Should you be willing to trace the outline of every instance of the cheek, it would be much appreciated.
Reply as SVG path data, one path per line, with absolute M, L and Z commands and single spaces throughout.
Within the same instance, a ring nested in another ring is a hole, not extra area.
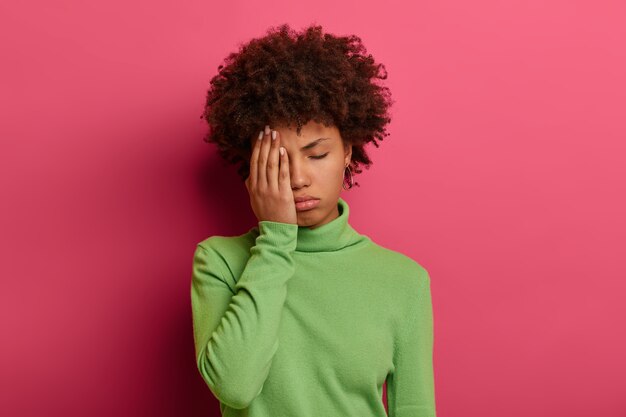
M 344 167 L 342 158 L 336 158 L 338 157 L 331 158 L 329 154 L 328 157 L 320 161 L 324 161 L 323 168 L 318 171 L 319 173 L 320 179 L 327 183 L 340 183 L 343 179 L 343 175 Z

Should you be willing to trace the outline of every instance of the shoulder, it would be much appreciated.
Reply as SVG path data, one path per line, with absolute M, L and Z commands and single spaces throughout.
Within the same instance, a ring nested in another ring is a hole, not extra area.
M 197 243 L 197 246 L 206 252 L 210 252 L 226 256 L 241 253 L 248 253 L 250 248 L 254 243 L 254 241 L 258 232 L 256 227 L 255 227 L 242 234 L 232 236 L 214 235 L 210 236 Z
M 257 226 L 242 234 L 233 236 L 212 235 L 197 243 L 194 258 L 194 263 L 204 266 L 207 268 L 213 266 L 218 269 L 223 280 L 233 285 L 237 278 L 241 273 L 250 256 L 250 247 L 254 245 L 255 240 L 258 233 Z
M 429 272 L 422 264 L 412 257 L 400 251 L 391 249 L 372 242 L 369 248 L 371 252 L 371 259 L 383 266 L 390 274 L 396 282 L 400 288 L 414 288 L 426 285 L 430 285 L 430 279 Z

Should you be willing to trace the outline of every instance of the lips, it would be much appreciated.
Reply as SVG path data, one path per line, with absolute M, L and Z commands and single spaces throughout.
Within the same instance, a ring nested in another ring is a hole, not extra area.
M 303 195 L 305 196 L 301 196 L 295 197 L 294 202 L 296 203 L 303 202 L 311 200 L 317 200 L 319 199 L 308 195 Z
M 320 205 L 320 200 L 321 199 L 307 196 L 296 197 L 296 202 L 295 203 L 296 207 L 296 211 L 301 212 L 305 211 L 312 210 Z M 302 201 L 297 201 L 298 199 Z

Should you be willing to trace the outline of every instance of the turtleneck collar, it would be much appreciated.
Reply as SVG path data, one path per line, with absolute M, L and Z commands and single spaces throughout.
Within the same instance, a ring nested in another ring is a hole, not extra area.
M 339 213 L 338 217 L 323 225 L 313 229 L 305 226 L 299 226 L 298 230 L 296 251 L 303 252 L 328 252 L 337 251 L 344 248 L 370 239 L 367 236 L 359 234 L 349 223 L 349 218 L 350 208 L 346 201 L 339 197 L 338 202 L 338 209 Z

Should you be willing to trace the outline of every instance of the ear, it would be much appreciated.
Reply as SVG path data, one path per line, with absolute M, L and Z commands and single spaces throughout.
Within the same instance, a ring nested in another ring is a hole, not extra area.
M 344 167 L 348 166 L 349 165 L 351 161 L 352 151 L 352 144 L 346 143 L 348 144 L 344 144 L 344 156 L 345 154 L 344 161 Z

